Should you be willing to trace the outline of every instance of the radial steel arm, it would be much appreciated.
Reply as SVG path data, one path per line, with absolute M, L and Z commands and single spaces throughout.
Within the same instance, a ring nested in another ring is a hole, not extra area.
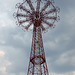
M 39 12 L 40 6 L 40 4 L 41 0 L 37 0 L 37 4 L 36 11 Z
M 46 8 L 50 5 L 50 1 L 47 1 L 47 2 L 43 8 L 42 7 L 41 12 L 45 11 Z
M 32 4 L 31 0 L 26 0 L 29 5 L 29 6 L 34 13 L 34 8 Z
M 48 21 L 44 20 L 43 21 L 43 22 L 51 27 L 52 27 L 53 24 L 50 24 Z
M 50 17 L 52 16 L 47 16 L 49 17 L 43 17 L 46 19 L 51 19 L 56 20 L 58 18 L 54 16 Z
M 15 16 L 20 17 L 29 17 L 29 15 L 26 15 L 24 14 L 19 13 Z
M 55 12 L 56 12 L 56 8 L 55 8 L 53 9 L 52 9 L 48 11 L 45 12 L 44 15 L 49 14 Z
M 45 28 L 41 23 L 41 27 L 44 32 Z
M 32 22 L 30 22 L 27 26 L 24 27 L 27 31 L 28 29 L 32 24 Z
M 24 7 L 22 6 L 19 7 L 19 8 L 28 13 L 30 13 L 30 11 Z
M 19 22 L 20 24 L 30 21 L 30 19 L 26 19 L 28 20 L 20 20 Z

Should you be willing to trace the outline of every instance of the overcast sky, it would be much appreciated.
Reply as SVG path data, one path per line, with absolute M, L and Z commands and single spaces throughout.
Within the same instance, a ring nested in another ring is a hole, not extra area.
M 60 7 L 60 11 L 59 15 L 60 17 L 60 21 L 58 22 L 56 22 L 56 27 L 54 29 L 48 30 L 48 32 L 44 34 L 43 35 L 43 40 L 44 46 L 46 57 L 48 69 L 50 75 L 75 75 L 75 0 L 55 0 L 55 5 Z M 18 27 L 15 23 L 16 20 L 12 16 L 15 11 L 16 11 L 15 7 L 16 3 L 21 2 L 23 1 L 21 0 L 0 0 L 0 75 L 26 75 L 29 63 L 29 59 L 31 47 L 32 36 L 32 32 L 25 32 L 20 28 L 22 27 Z

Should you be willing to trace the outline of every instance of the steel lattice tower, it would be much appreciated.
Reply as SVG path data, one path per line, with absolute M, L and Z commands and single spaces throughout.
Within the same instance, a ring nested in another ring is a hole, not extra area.
M 23 3 L 20 3 L 16 4 L 17 10 L 18 8 L 17 13 L 14 14 L 14 15 L 17 19 L 18 25 L 22 26 L 25 30 L 33 30 L 32 44 L 31 49 L 30 58 L 28 70 L 27 75 L 49 75 L 46 62 L 44 49 L 43 45 L 42 36 L 42 32 L 47 30 L 49 28 L 54 28 L 54 24 L 57 19 L 58 15 L 57 17 L 57 14 L 59 10 L 59 8 L 55 7 L 53 4 L 53 0 L 52 1 L 48 0 L 27 0 L 23 1 Z

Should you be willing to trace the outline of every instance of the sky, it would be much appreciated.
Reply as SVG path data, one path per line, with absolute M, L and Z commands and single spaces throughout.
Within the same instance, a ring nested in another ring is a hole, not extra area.
M 50 75 L 75 75 L 75 0 L 55 0 L 55 6 L 58 6 L 60 9 L 60 14 L 59 12 L 60 20 L 54 24 L 57 26 L 53 29 L 49 29 L 48 32 L 44 33 L 43 34 L 43 40 L 45 53 L 49 74 Z M 32 32 L 28 31 L 23 31 L 21 27 L 17 26 L 15 22 L 17 21 L 13 18 L 13 13 L 16 11 L 15 6 L 18 3 L 23 1 L 21 0 L 0 0 L 0 75 L 26 75 L 27 73 L 29 62 L 30 52 L 31 48 L 32 36 Z

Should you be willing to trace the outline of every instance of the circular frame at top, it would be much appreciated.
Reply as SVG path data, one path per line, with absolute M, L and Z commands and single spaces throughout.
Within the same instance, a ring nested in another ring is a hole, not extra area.
M 37 0 L 39 1 L 35 0 L 33 1 L 35 2 L 31 2 L 34 0 L 25 0 L 23 3 L 19 3 L 15 6 L 17 6 L 17 11 L 16 15 L 18 24 L 22 26 L 22 28 L 23 26 L 25 30 L 33 30 L 33 26 L 37 26 L 35 27 L 41 26 L 42 31 L 44 31 L 49 28 L 53 28 L 54 26 L 54 24 L 58 17 L 57 12 L 58 14 L 58 8 L 54 6 L 52 2 L 48 0 L 46 1 L 44 2 L 46 3 L 41 2 L 41 0 Z

